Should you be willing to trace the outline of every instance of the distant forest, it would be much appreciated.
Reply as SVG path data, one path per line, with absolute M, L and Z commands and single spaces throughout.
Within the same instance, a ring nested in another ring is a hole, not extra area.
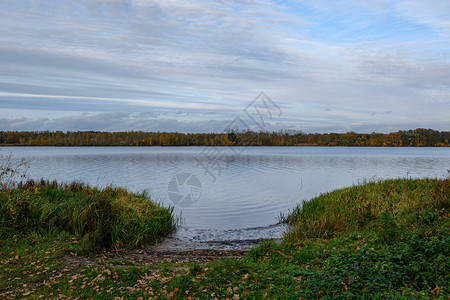
M 38 131 L 26 132 L 22 131 L 6 132 L 0 131 L 0 146 L 388 146 L 397 147 L 408 146 L 421 147 L 426 146 L 449 147 L 450 131 L 440 131 L 419 128 L 414 130 L 400 131 L 387 134 L 379 133 L 357 133 L 353 132 L 341 133 L 304 133 L 300 131 L 285 130 L 276 132 L 256 132 L 252 131 L 220 133 L 193 133 L 163 132 L 145 132 L 139 131 L 115 132 L 80 131 L 76 132 L 48 131 Z

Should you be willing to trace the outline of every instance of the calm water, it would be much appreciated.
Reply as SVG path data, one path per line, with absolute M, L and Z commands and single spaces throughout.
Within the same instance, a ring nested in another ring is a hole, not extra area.
M 12 153 L 15 158 L 33 158 L 29 173 L 31 178 L 57 179 L 61 181 L 81 180 L 92 185 L 103 186 L 111 184 L 135 191 L 148 191 L 153 199 L 167 206 L 176 203 L 175 212 L 181 216 L 182 224 L 175 236 L 184 239 L 192 239 L 201 241 L 220 240 L 255 239 L 280 235 L 281 227 L 276 225 L 278 215 L 303 200 L 334 189 L 354 185 L 374 178 L 419 177 L 446 177 L 450 168 L 450 149 L 440 148 L 358 148 L 336 147 L 263 147 L 253 148 L 155 147 L 97 147 L 57 148 L 49 147 L 1 148 L 0 155 Z

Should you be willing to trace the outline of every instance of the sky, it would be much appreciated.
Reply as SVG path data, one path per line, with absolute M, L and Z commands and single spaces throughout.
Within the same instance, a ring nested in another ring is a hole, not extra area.
M 190 0 L 83 0 L 0 0 L 0 131 L 15 130 L 177 131 L 182 132 L 223 132 L 238 120 L 251 130 L 301 130 L 305 132 L 388 132 L 419 128 L 450 130 L 450 0 L 337 0 L 333 1 L 315 0 L 296 1 L 210 0 L 206 1 Z M 257 98 L 262 91 L 268 98 Z

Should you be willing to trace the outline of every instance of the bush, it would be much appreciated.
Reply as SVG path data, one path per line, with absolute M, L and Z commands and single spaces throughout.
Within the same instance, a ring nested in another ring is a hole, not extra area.
M 1 160 L 0 168 L 0 190 L 7 189 L 11 189 L 15 187 L 26 179 L 28 170 L 30 165 L 30 161 L 23 159 L 16 161 L 12 161 L 12 155 L 4 156 L 0 154 L 0 162 Z

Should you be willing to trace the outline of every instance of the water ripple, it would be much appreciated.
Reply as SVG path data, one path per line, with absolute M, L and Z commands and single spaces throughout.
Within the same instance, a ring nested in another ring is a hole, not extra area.
M 182 239 L 202 241 L 223 240 L 250 240 L 265 237 L 281 237 L 282 225 L 276 225 L 278 215 L 304 200 L 334 189 L 352 185 L 373 178 L 420 177 L 441 177 L 448 176 L 446 170 L 450 169 L 450 150 L 442 148 L 360 148 L 334 147 L 270 147 L 246 148 L 242 156 L 231 159 L 230 164 L 222 169 L 215 181 L 198 164 L 196 159 L 204 148 L 200 147 L 145 148 L 129 147 L 89 147 L 83 148 L 21 147 L 2 149 L 4 154 L 12 152 L 15 158 L 34 157 L 30 171 L 31 177 L 37 179 L 43 178 L 52 180 L 69 181 L 76 180 L 99 186 L 113 185 L 125 187 L 134 191 L 148 191 L 153 199 L 168 206 L 173 204 L 168 197 L 167 189 L 171 179 L 179 173 L 189 173 L 198 177 L 202 186 L 200 199 L 191 207 L 175 207 L 175 212 L 181 216 L 183 222 L 176 236 Z

